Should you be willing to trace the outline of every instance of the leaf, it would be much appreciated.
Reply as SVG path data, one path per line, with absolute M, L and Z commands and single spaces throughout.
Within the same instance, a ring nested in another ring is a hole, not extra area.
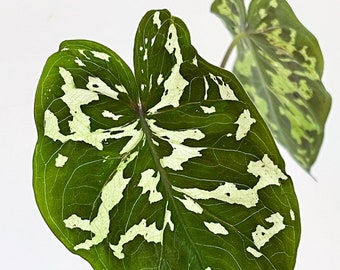
M 163 11 L 149 11 L 141 21 L 136 37 L 134 54 L 135 76 L 117 54 L 104 46 L 91 41 L 78 40 L 62 42 L 59 51 L 48 59 L 39 82 L 35 102 L 35 116 L 38 132 L 38 138 L 34 158 L 34 187 L 37 203 L 44 218 L 54 233 L 70 251 L 80 255 L 90 262 L 94 269 L 293 269 L 300 236 L 299 210 L 291 179 L 284 170 L 284 163 L 266 125 L 234 75 L 211 65 L 201 58 L 191 44 L 188 30 L 181 20 Z
M 252 0 L 246 17 L 245 14 L 244 1 L 228 0 L 215 0 L 212 6 L 212 11 L 222 19 L 235 38 L 238 43 L 237 49 L 238 53 L 234 68 L 235 73 L 242 83 L 271 129 L 275 137 L 308 172 L 316 159 L 323 139 L 324 127 L 331 106 L 331 98 L 321 81 L 323 69 L 323 58 L 316 38 L 299 22 L 294 13 L 286 1 L 268 0 Z M 240 10 L 235 14 L 233 10 Z

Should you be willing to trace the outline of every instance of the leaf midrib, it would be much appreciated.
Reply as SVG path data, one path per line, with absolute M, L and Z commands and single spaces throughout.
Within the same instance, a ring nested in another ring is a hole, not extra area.
M 167 198 L 171 203 L 174 209 L 181 227 L 182 227 L 185 234 L 190 244 L 193 248 L 199 262 L 201 269 L 204 269 L 204 266 L 202 258 L 195 244 L 192 240 L 183 220 L 182 213 L 178 208 L 176 202 L 175 204 L 174 196 L 172 193 L 171 183 L 168 177 L 168 175 L 164 168 L 162 167 L 160 162 L 160 158 L 154 144 L 152 140 L 152 132 L 149 127 L 146 121 L 145 116 L 142 104 L 139 100 L 137 107 L 137 111 L 141 124 L 141 126 L 146 138 L 147 144 L 150 148 L 151 154 L 155 163 L 156 167 L 160 174 L 161 182 L 165 188 L 166 194 L 167 194 Z

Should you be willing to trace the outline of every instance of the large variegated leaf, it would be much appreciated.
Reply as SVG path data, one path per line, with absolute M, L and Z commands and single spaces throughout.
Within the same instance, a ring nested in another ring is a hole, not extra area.
M 34 159 L 34 186 L 37 203 L 44 218 L 54 233 L 71 251 L 84 257 L 96 269 L 293 269 L 300 235 L 299 209 L 291 180 L 284 170 L 284 164 L 267 127 L 237 79 L 230 73 L 209 64 L 200 57 L 191 45 L 188 31 L 182 21 L 163 11 L 149 11 L 141 22 L 136 36 L 134 53 L 135 75 L 115 53 L 102 45 L 89 41 L 65 41 L 59 51 L 48 59 L 37 89 L 35 108 L 35 117 L 38 130 L 38 139 Z
M 321 81 L 323 69 L 323 58 L 317 40 L 298 20 L 286 0 L 252 0 L 246 17 L 245 14 L 244 0 L 217 0 L 213 3 L 212 11 L 221 17 L 238 42 L 238 54 L 233 71 L 239 78 L 273 131 L 274 135 L 278 140 L 305 169 L 309 170 L 317 156 L 323 139 L 324 125 L 330 109 L 331 99 Z

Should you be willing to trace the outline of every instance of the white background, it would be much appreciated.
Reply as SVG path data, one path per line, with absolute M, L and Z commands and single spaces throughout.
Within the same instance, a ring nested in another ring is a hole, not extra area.
M 39 213 L 35 204 L 32 187 L 32 156 L 36 139 L 36 134 L 33 116 L 33 106 L 35 90 L 41 71 L 48 56 L 57 50 L 60 42 L 66 39 L 91 39 L 102 43 L 113 49 L 131 66 L 134 35 L 140 20 L 148 9 L 168 8 L 174 15 L 183 19 L 191 32 L 192 42 L 202 57 L 214 64 L 219 64 L 231 39 L 220 20 L 209 12 L 212 1 L 202 0 L 128 0 L 120 1 L 98 0 L 94 1 L 84 0 L 12 0 L 2 2 L 0 8 L 0 147 L 1 155 L 0 188 L 0 269 L 74 269 L 91 269 L 88 263 L 81 258 L 70 253 L 54 236 L 48 229 Z M 324 84 L 333 97 L 333 105 L 327 125 L 324 143 L 317 161 L 311 172 L 318 181 L 317 183 L 283 152 L 287 165 L 288 173 L 292 176 L 300 204 L 303 229 L 296 268 L 297 270 L 316 269 L 340 269 L 340 196 L 339 149 L 340 143 L 339 114 L 340 100 L 339 91 L 340 51 L 338 29 L 340 21 L 338 0 L 323 0 L 295 1 L 289 0 L 301 22 L 318 38 L 325 60 Z

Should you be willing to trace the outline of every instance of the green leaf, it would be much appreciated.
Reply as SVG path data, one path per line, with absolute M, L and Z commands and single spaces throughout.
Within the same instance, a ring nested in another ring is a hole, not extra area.
M 308 172 L 317 157 L 323 139 L 324 127 L 331 106 L 331 98 L 321 81 L 323 69 L 323 58 L 316 38 L 299 22 L 294 13 L 286 1 L 268 0 L 255 0 L 251 1 L 247 16 L 244 15 L 244 1 L 228 0 L 216 0 L 212 6 L 212 11 L 222 19 L 235 38 L 234 43 L 238 42 L 238 53 L 234 68 L 235 73 L 242 83 L 271 129 L 276 138 Z M 235 15 L 234 10 L 240 11 Z
M 140 23 L 136 37 L 134 54 L 135 76 L 117 55 L 109 49 L 95 42 L 79 40 L 62 43 L 59 51 L 48 59 L 39 82 L 35 104 L 35 116 L 38 132 L 38 138 L 34 158 L 34 187 L 37 203 L 44 218 L 54 233 L 71 251 L 84 257 L 96 269 L 293 269 L 300 236 L 299 210 L 291 179 L 284 170 L 284 164 L 269 130 L 237 79 L 233 74 L 211 65 L 201 58 L 191 44 L 189 33 L 184 23 L 165 10 L 148 12 Z

